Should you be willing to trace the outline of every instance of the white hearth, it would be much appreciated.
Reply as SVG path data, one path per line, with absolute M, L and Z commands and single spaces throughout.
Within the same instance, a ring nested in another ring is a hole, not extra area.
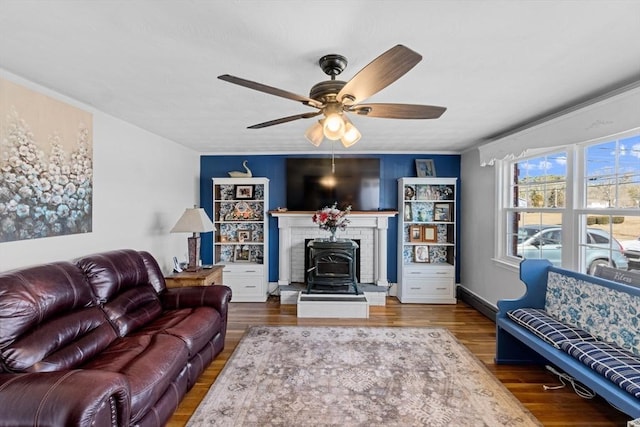
M 360 283 L 371 283 L 381 286 L 388 286 L 387 269 L 387 243 L 388 219 L 398 214 L 394 211 L 364 212 L 352 212 L 348 217 L 351 222 L 344 231 L 340 230 L 336 233 L 338 238 L 356 239 L 360 241 Z M 283 212 L 275 211 L 270 214 L 277 218 L 279 231 L 279 274 L 278 285 L 282 286 L 297 282 L 304 282 L 304 273 L 305 239 L 328 238 L 330 233 L 321 229 L 311 220 L 313 212 Z

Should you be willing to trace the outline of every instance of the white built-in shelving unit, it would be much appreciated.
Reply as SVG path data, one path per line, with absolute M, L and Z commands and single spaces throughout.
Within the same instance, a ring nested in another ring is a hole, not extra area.
M 456 240 L 456 178 L 400 178 L 398 182 L 398 204 L 399 210 L 398 227 L 398 283 L 397 294 L 400 301 L 404 303 L 456 303 L 455 290 Z

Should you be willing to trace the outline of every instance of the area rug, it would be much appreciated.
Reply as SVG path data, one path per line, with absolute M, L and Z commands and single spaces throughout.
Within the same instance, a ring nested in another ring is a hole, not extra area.
M 213 385 L 189 421 L 188 426 L 471 426 L 537 426 L 541 425 L 499 381 L 488 371 L 484 365 L 445 328 L 342 327 L 277 327 L 261 326 L 249 328 Z

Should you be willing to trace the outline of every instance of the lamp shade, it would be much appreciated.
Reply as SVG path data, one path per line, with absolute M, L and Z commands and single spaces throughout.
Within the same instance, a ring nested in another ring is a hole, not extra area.
M 346 125 L 345 127 L 345 131 L 342 137 L 340 138 L 343 146 L 347 148 L 353 145 L 360 140 L 361 134 L 357 128 L 353 125 L 349 119 L 345 115 L 345 121 Z
M 189 232 L 194 234 L 188 238 L 188 264 L 186 270 L 191 272 L 199 270 L 200 237 L 196 233 L 210 232 L 216 229 L 203 208 L 187 208 L 173 228 L 170 233 Z
M 305 136 L 309 142 L 311 142 L 314 146 L 318 147 L 322 143 L 324 138 L 323 127 L 320 120 L 309 127 L 305 133 Z
M 203 208 L 193 207 L 195 208 L 187 208 L 178 221 L 170 231 L 172 233 L 185 232 L 200 233 L 213 231 L 215 228 L 212 222 L 207 215 Z

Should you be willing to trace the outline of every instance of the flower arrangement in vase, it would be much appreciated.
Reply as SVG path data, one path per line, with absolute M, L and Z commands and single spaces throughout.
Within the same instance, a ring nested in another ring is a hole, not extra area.
M 314 223 L 318 224 L 319 228 L 323 230 L 328 230 L 331 234 L 330 241 L 337 241 L 335 234 L 338 228 L 344 230 L 350 221 L 346 217 L 351 211 L 351 206 L 349 205 L 343 210 L 337 209 L 337 203 L 335 203 L 330 207 L 325 207 L 314 214 L 312 218 Z

